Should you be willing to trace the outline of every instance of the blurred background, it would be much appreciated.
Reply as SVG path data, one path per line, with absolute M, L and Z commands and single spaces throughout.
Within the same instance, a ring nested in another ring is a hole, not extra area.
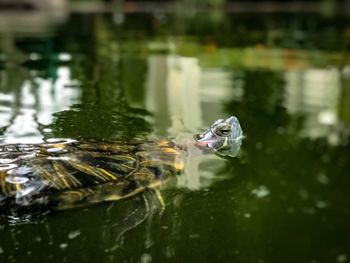
M 113 204 L 104 204 L 86 209 L 53 213 L 38 218 L 31 215 L 7 215 L 0 218 L 0 262 L 44 262 L 49 259 L 56 262 L 167 262 L 350 262 L 350 209 L 348 205 L 350 181 L 350 145 L 350 2 L 333 0 L 307 1 L 254 1 L 196 0 L 162 1 L 22 0 L 0 0 L 0 139 L 1 143 L 38 142 L 51 138 L 114 140 L 130 140 L 146 138 L 177 138 L 190 136 L 219 118 L 235 115 L 240 120 L 245 136 L 240 156 L 234 159 L 196 163 L 196 173 L 179 179 L 179 187 L 161 189 L 167 206 L 163 214 L 145 209 L 144 201 L 155 203 L 147 195 Z

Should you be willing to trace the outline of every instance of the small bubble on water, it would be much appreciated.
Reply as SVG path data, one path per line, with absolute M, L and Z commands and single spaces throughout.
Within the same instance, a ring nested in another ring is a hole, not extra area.
M 257 142 L 256 145 L 256 149 L 260 150 L 263 149 L 263 143 L 261 142 Z
M 306 214 L 312 215 L 315 214 L 316 210 L 312 207 L 306 207 L 302 209 L 302 212 Z
M 68 246 L 68 244 L 67 243 L 63 243 L 58 246 L 62 249 L 66 249 Z
M 1 255 L 4 251 L 2 247 L 0 247 L 0 253 Z
M 327 185 L 329 183 L 329 179 L 328 178 L 325 174 L 322 173 L 318 175 L 317 178 L 317 179 L 320 184 Z
M 348 256 L 345 254 L 341 254 L 339 255 L 338 255 L 336 260 L 338 263 L 342 263 L 347 261 L 348 260 Z
M 278 126 L 276 130 L 277 134 L 281 134 L 280 135 L 285 133 L 285 128 L 281 126 L 279 126 L 279 128 Z
M 269 195 L 270 193 L 269 189 L 266 186 L 262 185 L 257 188 L 252 190 L 252 194 L 259 198 L 263 198 Z
M 75 230 L 77 231 L 73 231 L 68 234 L 68 238 L 71 239 L 73 239 L 77 237 L 81 234 L 80 230 Z
M 327 207 L 328 205 L 328 203 L 324 201 L 320 200 L 316 201 L 316 204 L 315 204 L 317 208 L 322 209 Z
M 246 218 L 251 218 L 251 214 L 249 213 L 245 213 L 244 216 Z
M 142 253 L 141 260 L 140 258 L 141 263 L 147 263 L 152 262 L 152 256 L 149 254 L 148 253 L 144 253 L 143 255 Z
M 295 211 L 296 210 L 292 207 L 289 207 L 287 210 L 288 213 L 294 213 Z
M 310 196 L 309 195 L 308 191 L 304 189 L 300 189 L 299 192 L 300 197 L 304 199 L 306 199 Z

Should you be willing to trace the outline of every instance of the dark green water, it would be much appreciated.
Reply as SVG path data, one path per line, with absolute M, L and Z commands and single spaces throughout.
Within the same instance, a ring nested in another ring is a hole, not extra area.
M 3 215 L 0 222 L 0 262 L 262 262 L 350 262 L 350 256 L 350 156 L 350 70 L 348 50 L 350 43 L 349 18 L 332 18 L 315 15 L 262 15 L 211 13 L 198 15 L 181 12 L 169 14 L 72 15 L 62 22 L 50 21 L 42 22 L 31 31 L 16 24 L 0 31 L 0 138 L 7 142 L 39 142 L 44 138 L 92 138 L 98 140 L 128 140 L 144 138 L 176 138 L 196 132 L 218 118 L 234 115 L 238 117 L 246 137 L 239 158 L 223 160 L 204 160 L 196 173 L 187 175 L 174 185 L 160 189 L 167 207 L 161 213 L 154 197 L 147 193 L 128 200 L 42 215 Z

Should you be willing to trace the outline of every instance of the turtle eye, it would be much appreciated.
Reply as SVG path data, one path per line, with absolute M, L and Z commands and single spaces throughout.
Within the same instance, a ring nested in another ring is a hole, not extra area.
M 230 134 L 231 132 L 231 127 L 226 125 L 219 127 L 216 129 L 215 130 L 215 134 L 219 135 L 220 136 L 226 136 Z

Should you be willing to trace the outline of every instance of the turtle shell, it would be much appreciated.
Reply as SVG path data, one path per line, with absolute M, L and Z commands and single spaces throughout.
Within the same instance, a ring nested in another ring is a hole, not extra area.
M 174 143 L 167 141 L 125 143 L 105 142 L 101 143 L 93 142 L 60 141 L 59 142 L 30 145 L 0 145 L 0 204 L 20 207 L 36 205 L 52 205 L 58 208 L 69 208 L 104 201 L 116 200 L 132 196 L 148 188 L 157 186 L 166 179 L 182 170 L 183 165 L 179 157 L 179 152 Z

